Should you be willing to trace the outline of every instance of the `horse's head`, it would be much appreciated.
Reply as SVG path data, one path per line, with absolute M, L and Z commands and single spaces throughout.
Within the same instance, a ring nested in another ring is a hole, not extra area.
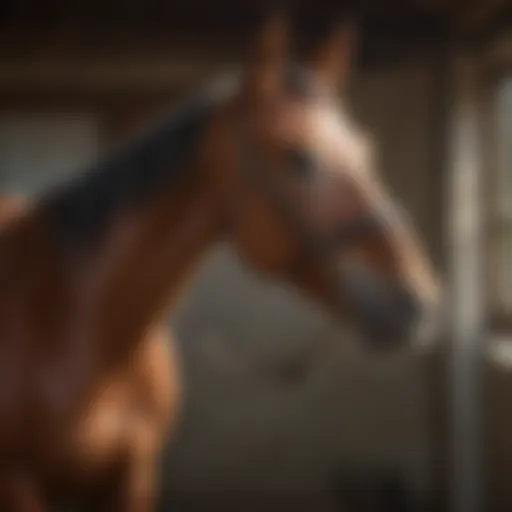
M 264 28 L 253 53 L 253 58 L 243 76 L 240 91 L 235 100 L 227 105 L 215 121 L 209 157 L 216 174 L 213 186 L 220 184 L 231 237 L 245 262 L 261 273 L 287 281 L 337 313 L 345 312 L 347 306 L 357 315 L 370 340 L 381 345 L 409 339 L 420 318 L 437 305 L 439 285 L 410 227 L 374 174 L 367 143 L 350 122 L 336 97 L 336 89 L 346 78 L 351 50 L 352 30 L 344 27 L 329 37 L 308 65 L 298 70 L 288 68 L 286 27 L 282 19 L 274 18 Z

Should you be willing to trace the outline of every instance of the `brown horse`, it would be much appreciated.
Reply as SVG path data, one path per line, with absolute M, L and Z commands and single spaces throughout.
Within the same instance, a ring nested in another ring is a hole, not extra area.
M 387 346 L 409 340 L 420 317 L 437 303 L 437 280 L 412 233 L 373 174 L 365 143 L 335 100 L 335 89 L 347 75 L 351 31 L 341 30 L 326 38 L 308 67 L 288 68 L 286 26 L 277 17 L 264 27 L 246 71 L 226 87 L 210 87 L 153 130 L 97 164 L 79 180 L 51 191 L 2 227 L 0 247 L 0 511 L 42 512 L 54 498 L 73 492 L 93 510 L 144 512 L 153 510 L 158 457 L 170 427 L 175 423 L 175 412 L 180 396 L 176 357 L 168 353 L 161 325 L 204 253 L 220 238 L 230 238 L 247 264 L 260 273 L 291 285 L 343 318 L 347 307 L 357 316 L 368 341 Z
M 12 221 L 18 217 L 26 208 L 26 201 L 23 197 L 15 196 L 0 196 L 0 228 L 4 228 L 6 226 Z
M 131 402 L 138 399 L 141 391 L 144 395 L 144 413 L 146 424 L 144 428 L 156 435 L 166 435 L 170 433 L 162 430 L 168 423 L 169 415 L 173 413 L 180 401 L 180 383 L 177 357 L 170 339 L 167 326 L 163 325 L 159 328 L 155 327 L 140 348 L 137 357 L 134 357 L 130 374 L 126 374 L 120 379 L 114 378 L 104 386 L 103 398 L 95 399 L 83 416 L 82 423 L 86 428 L 91 428 L 91 434 L 94 438 L 92 448 L 101 459 L 102 446 L 98 444 L 100 431 L 94 429 L 94 424 L 111 414 L 112 399 L 116 407 L 132 408 Z M 18 196 L 0 196 L 0 230 L 5 229 L 28 210 L 29 204 L 25 198 Z M 18 505 L 18 497 L 10 493 L 14 492 L 9 488 L 8 504 L 15 510 L 40 510 L 41 506 L 32 501 L 32 497 L 22 498 L 30 501 Z M 95 511 L 99 500 L 105 500 L 104 508 L 107 508 L 106 495 L 110 481 L 106 485 L 98 486 L 85 502 L 89 502 L 91 509 Z M 5 485 L 12 485 L 13 480 L 9 480 Z M 22 479 L 17 481 L 22 485 L 26 485 Z M 81 465 L 88 461 L 82 458 Z M 88 439 L 84 436 L 82 443 Z

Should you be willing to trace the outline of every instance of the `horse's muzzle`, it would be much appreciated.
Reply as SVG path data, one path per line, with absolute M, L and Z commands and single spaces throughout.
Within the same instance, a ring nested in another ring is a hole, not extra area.
M 425 324 L 430 324 L 434 321 L 436 313 L 432 305 L 423 299 L 415 292 L 395 283 L 389 282 L 369 269 L 359 270 L 352 269 L 341 272 L 340 279 L 341 293 L 352 302 L 365 341 L 373 348 L 385 349 L 415 343 L 421 338 L 422 344 L 428 344 L 429 338 L 434 335 L 431 328 L 427 329 Z

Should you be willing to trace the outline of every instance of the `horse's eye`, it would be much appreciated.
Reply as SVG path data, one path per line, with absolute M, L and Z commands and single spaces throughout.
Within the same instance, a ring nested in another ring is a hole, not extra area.
M 293 149 L 289 151 L 288 159 L 288 163 L 290 171 L 304 178 L 312 178 L 315 172 L 316 168 L 316 160 L 314 155 L 310 151 L 303 149 Z

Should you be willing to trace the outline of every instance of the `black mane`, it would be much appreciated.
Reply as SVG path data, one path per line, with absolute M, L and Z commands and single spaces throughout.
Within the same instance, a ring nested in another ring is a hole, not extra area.
M 49 215 L 51 226 L 60 240 L 78 243 L 88 241 L 98 235 L 109 225 L 109 221 L 120 212 L 138 206 L 156 192 L 167 186 L 180 177 L 187 161 L 194 153 L 195 145 L 208 121 L 214 108 L 218 104 L 219 96 L 214 88 L 209 88 L 176 110 L 162 122 L 114 152 L 98 160 L 72 181 L 51 191 L 43 197 L 41 203 L 44 209 Z
M 81 244 L 92 240 L 103 232 L 118 213 L 138 206 L 157 192 L 179 178 L 186 166 L 187 161 L 194 153 L 195 146 L 215 107 L 220 101 L 232 94 L 239 79 L 230 78 L 216 82 L 176 110 L 161 123 L 123 146 L 118 150 L 97 161 L 72 181 L 54 189 L 44 196 L 40 203 L 50 219 L 51 228 L 62 242 Z M 305 97 L 314 96 L 316 88 L 313 77 L 299 67 L 291 66 L 286 70 L 285 87 L 290 91 Z

